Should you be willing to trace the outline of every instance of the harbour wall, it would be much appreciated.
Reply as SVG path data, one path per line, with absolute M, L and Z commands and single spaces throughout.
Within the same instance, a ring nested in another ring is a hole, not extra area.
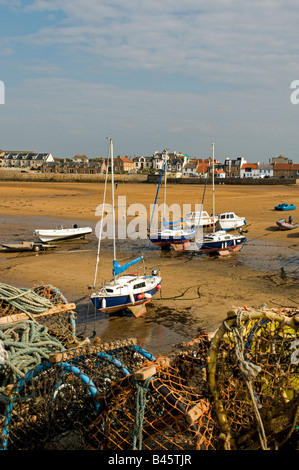
M 50 173 L 37 173 L 29 171 L 25 173 L 19 170 L 5 169 L 0 169 L 0 181 L 13 181 L 36 182 L 105 182 L 106 175 L 102 174 L 78 174 Z M 291 178 L 263 178 L 258 179 L 254 178 L 223 178 L 215 180 L 215 184 L 236 185 L 293 185 L 299 184 L 299 179 Z M 138 183 L 158 184 L 160 176 L 158 175 L 136 174 L 115 174 L 114 177 L 115 182 Z M 206 184 L 206 180 L 202 178 L 183 177 L 179 178 L 171 177 L 167 177 L 167 184 L 193 184 L 202 185 Z M 208 179 L 207 184 L 212 184 L 212 180 Z M 111 175 L 108 175 L 108 181 L 111 181 Z

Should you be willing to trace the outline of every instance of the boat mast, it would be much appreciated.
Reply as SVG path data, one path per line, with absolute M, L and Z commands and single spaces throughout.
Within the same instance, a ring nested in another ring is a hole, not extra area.
M 114 168 L 113 145 L 113 141 L 114 140 L 110 139 L 110 149 L 111 169 L 111 174 L 112 194 L 112 227 L 113 247 L 113 259 L 116 260 L 116 249 L 115 228 L 115 211 L 114 190 Z M 116 279 L 116 277 L 114 273 L 114 282 Z
M 153 211 L 151 217 L 151 219 L 149 227 L 149 233 L 151 230 L 151 228 L 153 220 L 155 210 L 160 187 L 163 173 L 164 170 L 165 172 L 165 166 L 163 161 L 160 174 L 159 181 L 156 193 L 154 205 Z
M 167 168 L 168 152 L 166 148 L 165 153 L 165 161 L 164 165 L 165 169 L 165 173 L 164 190 L 164 196 L 163 213 L 163 225 L 164 223 L 165 218 L 166 200 L 166 193 L 167 175 Z
M 213 233 L 215 233 L 215 203 L 214 186 L 214 143 L 212 143 L 212 184 L 213 206 Z

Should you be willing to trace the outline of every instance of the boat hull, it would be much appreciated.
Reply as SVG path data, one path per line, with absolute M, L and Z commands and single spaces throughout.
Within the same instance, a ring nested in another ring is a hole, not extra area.
M 200 251 L 205 252 L 218 252 L 221 250 L 233 249 L 240 246 L 241 244 L 246 242 L 246 238 L 242 239 L 243 240 L 238 239 L 231 241 L 227 242 L 209 243 L 205 243 L 200 247 Z
M 195 231 L 186 232 L 174 230 L 175 233 L 171 234 L 170 231 L 164 232 L 159 232 L 152 234 L 154 235 L 149 235 L 149 239 L 154 245 L 162 248 L 166 248 L 175 245 L 182 245 L 189 242 L 193 239 L 195 235 Z
M 241 245 L 247 241 L 245 237 L 241 235 L 239 236 L 229 236 L 223 235 L 225 236 L 214 240 L 213 241 L 212 236 L 209 240 L 204 238 L 202 243 L 198 243 L 198 251 L 206 253 L 219 252 L 223 252 L 232 250 L 233 251 L 237 251 Z
M 282 211 L 295 210 L 296 208 L 297 207 L 293 204 L 289 204 L 283 203 L 282 204 L 275 206 L 275 210 L 278 211 Z
M 43 230 L 35 230 L 34 235 L 38 237 L 41 241 L 45 243 L 55 241 L 62 241 L 74 239 L 82 238 L 91 233 L 93 228 L 87 227 L 82 228 L 74 229 L 65 229 Z
M 134 293 L 128 293 L 117 295 L 119 294 L 114 295 L 104 294 L 102 290 L 96 293 L 91 296 L 91 300 L 95 307 L 102 313 L 106 313 L 111 314 L 119 312 L 123 310 L 145 304 L 150 302 L 152 297 L 160 290 L 161 286 L 161 278 L 157 277 L 154 284 L 144 289 L 139 289 Z M 151 276 L 147 276 L 147 278 L 151 278 Z M 140 282 L 140 278 L 139 280 L 135 282 Z
M 241 228 L 246 225 L 245 223 L 241 222 L 237 222 L 232 225 L 226 224 L 219 224 L 219 229 L 221 230 L 228 231 L 239 230 L 237 229 Z
M 151 239 L 150 237 L 150 241 L 156 246 L 163 248 L 171 247 L 173 245 L 183 245 L 187 243 L 191 240 L 187 239 L 171 239 L 167 240 L 156 238 Z
M 285 220 L 287 219 L 281 219 L 276 222 L 276 223 L 278 227 L 282 230 L 290 230 L 294 229 L 298 227 L 298 223 L 290 223 Z
M 31 251 L 38 252 L 42 250 L 51 249 L 57 248 L 56 247 L 56 245 L 51 245 L 45 244 L 38 242 L 22 242 L 20 243 L 8 243 L 0 245 L 0 251 L 19 252 Z

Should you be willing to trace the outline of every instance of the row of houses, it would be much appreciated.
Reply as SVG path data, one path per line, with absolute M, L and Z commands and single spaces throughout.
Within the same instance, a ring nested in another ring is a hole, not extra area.
M 280 154 L 278 157 L 270 158 L 268 163 L 248 163 L 242 156 L 235 159 L 226 158 L 223 164 L 218 160 L 214 160 L 214 173 L 216 178 L 268 178 L 299 178 L 299 164 L 294 164 L 291 160 Z M 188 155 L 167 153 L 167 162 L 166 167 L 169 174 L 176 177 L 191 177 L 206 178 L 212 175 L 212 158 L 200 159 L 191 159 Z M 166 149 L 162 153 L 156 152 L 153 157 L 135 156 L 133 159 L 136 171 L 141 171 L 145 169 L 155 171 L 161 168 L 166 156 Z
M 37 153 L 30 151 L 26 152 L 26 151 L 0 151 L 0 167 L 5 168 L 23 168 L 32 169 L 30 168 L 38 169 L 43 163 L 48 162 L 53 162 L 54 160 L 53 156 L 49 153 Z
M 163 150 L 163 152 L 156 151 L 152 156 L 135 155 L 133 159 L 126 157 L 116 156 L 114 163 L 115 170 L 119 173 L 159 173 L 165 162 L 168 176 L 177 177 L 189 177 L 206 178 L 211 176 L 213 166 L 211 158 L 197 159 L 185 154 Z M 70 159 L 64 159 L 54 158 L 50 153 L 16 152 L 0 151 L 0 168 L 17 168 L 25 171 L 36 170 L 45 173 L 104 174 L 110 172 L 111 168 L 106 158 L 94 158 L 90 159 L 85 155 L 79 154 Z M 294 164 L 292 160 L 281 155 L 270 159 L 268 163 L 248 163 L 242 156 L 235 159 L 225 158 L 224 164 L 214 159 L 214 170 L 216 178 L 295 178 L 299 178 L 299 164 Z
M 57 173 L 80 174 L 105 174 L 111 172 L 111 164 L 104 158 L 84 159 L 83 158 L 75 156 L 71 162 L 65 159 L 56 159 L 52 162 L 45 162 L 41 165 L 40 170 L 43 173 Z M 134 167 L 131 160 L 126 157 L 122 157 L 118 156 L 118 157 L 114 159 L 114 168 L 116 173 L 134 173 Z
M 70 159 L 63 159 L 55 158 L 49 153 L 19 152 L 12 152 L 0 151 L 0 168 L 20 169 L 25 171 L 28 170 L 36 170 L 45 173 L 88 173 L 92 174 L 99 173 L 105 173 L 110 170 L 110 166 L 107 163 L 107 159 L 103 158 L 98 158 L 90 159 L 85 155 L 77 155 Z M 122 173 L 132 172 L 134 168 L 132 160 L 126 157 L 122 157 L 118 156 L 115 160 L 114 164 L 117 172 Z

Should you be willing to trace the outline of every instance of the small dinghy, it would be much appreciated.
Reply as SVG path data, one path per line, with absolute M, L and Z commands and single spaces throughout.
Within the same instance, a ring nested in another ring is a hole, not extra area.
M 277 221 L 276 224 L 281 230 L 290 230 L 294 229 L 298 227 L 298 223 L 292 223 L 292 221 L 287 221 L 287 220 L 282 218 Z
M 0 247 L 0 251 L 17 252 L 32 251 L 37 252 L 43 250 L 56 248 L 56 245 L 51 245 L 45 244 L 38 242 L 28 242 L 22 241 L 24 242 L 14 243 L 2 243 Z
M 295 210 L 296 208 L 297 207 L 293 204 L 281 203 L 281 204 L 274 206 L 275 210 L 282 211 Z

